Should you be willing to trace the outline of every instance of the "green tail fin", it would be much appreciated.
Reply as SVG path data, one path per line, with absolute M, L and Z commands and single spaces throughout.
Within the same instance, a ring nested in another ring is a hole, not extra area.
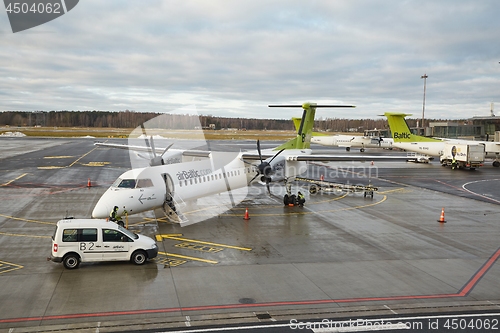
M 301 122 L 301 118 L 296 117 L 292 117 L 292 120 L 294 124 L 295 130 L 298 131 Z M 312 132 L 312 136 L 314 137 L 321 136 L 328 136 L 329 134 L 318 132 Z
M 303 103 L 302 107 L 304 111 L 302 117 L 298 126 L 296 124 L 297 133 L 296 137 L 281 145 L 273 150 L 290 149 L 310 149 L 310 144 L 316 109 L 316 103 Z
M 387 117 L 388 122 L 393 138 L 395 142 L 436 142 L 441 141 L 436 139 L 420 136 L 412 134 L 405 120 L 405 117 L 411 114 L 395 113 L 387 112 L 383 115 Z

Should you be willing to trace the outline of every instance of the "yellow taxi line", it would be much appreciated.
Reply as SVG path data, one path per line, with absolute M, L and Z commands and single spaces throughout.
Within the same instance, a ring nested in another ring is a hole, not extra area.
M 196 243 L 205 245 L 216 246 L 227 248 L 235 249 L 245 251 L 249 251 L 253 250 L 250 248 L 241 247 L 216 243 L 190 239 L 179 237 L 168 235 L 158 235 L 164 238 L 171 239 L 175 240 L 191 242 L 192 243 Z
M 186 256 L 178 254 L 169 253 L 163 252 L 157 252 L 160 254 L 164 255 L 168 257 L 175 257 L 190 260 L 194 261 L 198 261 L 213 264 L 217 264 L 218 262 L 216 261 L 205 259 L 194 257 Z
M 29 173 L 25 173 L 21 175 L 14 179 L 9 181 L 6 183 L 0 185 L 1 186 L 7 186 L 13 182 L 27 175 Z
M 15 217 L 2 214 L 0 214 L 0 217 L 4 217 L 4 218 L 16 220 L 33 223 L 45 224 L 52 225 L 56 225 L 56 223 L 50 222 L 45 222 L 41 221 L 33 220 L 28 219 L 20 218 Z

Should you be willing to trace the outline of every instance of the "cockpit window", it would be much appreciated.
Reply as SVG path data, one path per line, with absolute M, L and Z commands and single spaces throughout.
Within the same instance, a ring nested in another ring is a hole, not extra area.
M 121 183 L 122 179 L 121 178 L 117 178 L 113 184 L 110 186 L 115 187 L 119 187 L 117 186 Z
M 136 182 L 136 180 L 134 179 L 123 179 L 119 184 L 117 187 L 120 188 L 135 188 Z
M 139 188 L 153 187 L 153 183 L 151 179 L 138 179 L 137 182 L 136 187 Z

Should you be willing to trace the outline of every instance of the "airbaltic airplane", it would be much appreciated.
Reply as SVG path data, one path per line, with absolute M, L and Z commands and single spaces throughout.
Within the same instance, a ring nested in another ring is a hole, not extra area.
M 319 144 L 325 146 L 342 147 L 349 151 L 353 148 L 359 148 L 360 152 L 364 152 L 366 148 L 377 148 L 392 149 L 393 138 L 372 137 L 368 136 L 350 135 L 327 135 L 324 133 L 316 132 L 312 132 L 311 143 Z M 293 122 L 297 130 L 300 124 L 301 118 L 292 118 Z
M 477 141 L 454 139 L 437 139 L 420 136 L 412 134 L 404 118 L 412 114 L 396 113 L 387 112 L 383 115 L 387 117 L 389 126 L 394 140 L 394 146 L 402 149 L 432 156 L 442 156 L 445 144 L 443 142 L 455 142 L 458 144 L 484 144 L 485 146 L 486 157 L 493 158 L 493 167 L 500 167 L 500 142 Z
M 265 183 L 270 193 L 270 182 L 284 182 L 287 193 L 284 197 L 285 205 L 291 192 L 290 182 L 307 170 L 307 161 L 344 161 L 403 160 L 398 156 L 357 156 L 311 155 L 310 142 L 316 108 L 330 107 L 354 107 L 335 105 L 317 105 L 313 103 L 306 103 L 302 105 L 270 105 L 270 107 L 303 107 L 303 115 L 296 137 L 272 150 L 261 151 L 259 141 L 257 141 L 257 152 L 238 152 L 227 162 L 222 162 L 224 153 L 212 152 L 204 152 L 198 156 L 197 152 L 184 151 L 185 155 L 201 157 L 201 160 L 163 165 L 154 165 L 149 167 L 133 169 L 122 174 L 100 198 L 91 214 L 95 218 L 107 218 L 115 205 L 119 207 L 118 214 L 123 214 L 125 209 L 130 215 L 162 208 L 167 216 L 181 216 L 183 205 L 201 198 L 227 193 L 230 201 L 229 209 L 239 203 L 233 196 L 232 191 L 245 188 L 255 180 Z M 187 225 L 195 222 L 185 221 L 172 219 L 182 225 Z M 159 152 L 168 150 L 159 149 Z

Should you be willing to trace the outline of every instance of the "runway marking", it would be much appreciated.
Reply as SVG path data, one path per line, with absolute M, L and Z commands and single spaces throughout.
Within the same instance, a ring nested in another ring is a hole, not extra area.
M 44 159 L 61 159 L 68 158 L 72 158 L 75 156 L 45 156 Z
M 19 265 L 7 262 L 1 261 L 0 262 L 0 274 L 6 273 L 12 271 L 23 268 L 24 266 Z
M 212 264 L 216 264 L 218 263 L 217 261 L 200 258 L 182 255 L 178 254 L 162 252 L 157 252 L 160 254 L 164 255 L 168 257 L 173 257 L 190 260 L 194 261 L 198 261 Z
M 25 173 L 21 175 L 14 179 L 9 181 L 6 183 L 0 185 L 1 186 L 7 186 L 11 184 L 13 182 L 27 175 L 29 173 Z
M 180 241 L 184 241 L 188 242 L 201 244 L 211 246 L 227 248 L 240 250 L 243 251 L 251 251 L 252 249 L 253 248 L 248 248 L 236 246 L 222 244 L 197 240 L 190 239 L 179 237 L 168 235 L 159 235 L 163 238 L 171 239 Z

